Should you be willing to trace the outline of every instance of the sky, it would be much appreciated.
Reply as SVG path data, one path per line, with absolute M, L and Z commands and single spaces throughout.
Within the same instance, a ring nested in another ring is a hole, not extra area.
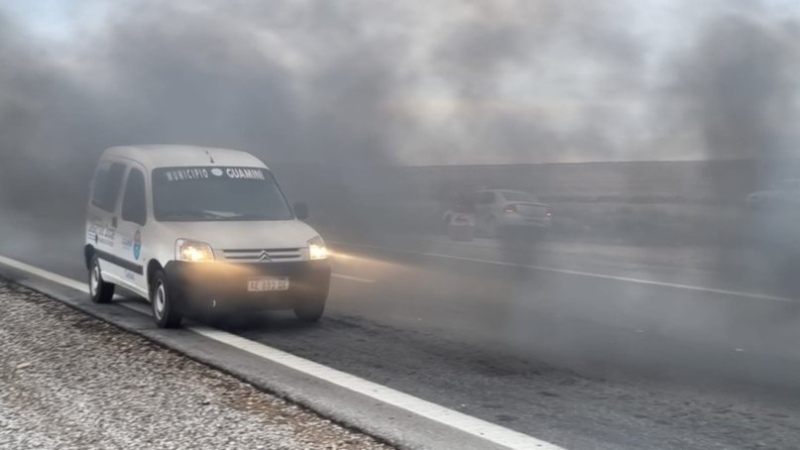
M 311 21 L 303 6 L 316 4 L 313 0 L 297 0 L 293 11 L 279 2 L 259 4 L 248 0 L 177 0 L 166 3 L 149 0 L 117 1 L 87 0 L 0 0 L 0 10 L 10 15 L 52 59 L 53 67 L 75 78 L 91 73 L 96 78 L 86 90 L 111 89 L 126 82 L 103 52 L 104 45 L 125 45 L 117 28 L 153 26 L 162 14 L 169 19 L 187 17 L 226 31 L 197 37 L 232 41 L 231 52 L 241 47 L 234 39 L 253 41 L 266 65 L 275 65 L 298 80 L 312 79 L 328 62 L 324 46 L 334 46 L 334 53 L 344 53 L 358 38 L 384 42 L 399 54 L 388 94 L 376 97 L 382 107 L 404 118 L 401 140 L 391 133 L 391 153 L 399 162 L 409 164 L 579 161 L 594 160 L 699 159 L 707 155 L 707 130 L 684 123 L 665 132 L 660 123 L 664 100 L 659 92 L 670 84 L 683 53 L 691 53 L 702 33 L 718 16 L 735 15 L 773 31 L 784 21 L 800 18 L 800 2 L 785 0 L 693 1 L 689 0 L 529 1 L 509 0 L 481 1 L 443 0 L 396 2 L 343 2 L 346 6 L 323 17 L 333 39 L 321 43 L 318 30 L 289 23 L 296 17 Z M 181 40 L 169 30 L 162 38 Z M 292 89 L 309 89 L 292 83 Z
M 72 39 L 82 23 L 88 23 L 101 24 L 106 9 L 102 1 L 96 0 L 2 0 L 0 3 L 7 12 L 16 18 L 35 34 L 44 38 L 58 41 Z

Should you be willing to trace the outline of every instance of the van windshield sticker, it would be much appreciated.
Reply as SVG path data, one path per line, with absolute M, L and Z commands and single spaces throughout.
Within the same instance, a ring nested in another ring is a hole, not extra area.
M 276 181 L 268 169 L 259 167 L 215 166 L 193 166 L 189 167 L 167 167 L 154 169 L 152 173 L 152 190 L 154 218 L 158 221 L 246 221 L 291 220 L 295 217 Z
M 263 170 L 259 168 L 233 167 L 217 167 L 213 168 L 203 167 L 184 167 L 180 168 L 170 168 L 159 170 L 164 178 L 168 182 L 173 182 L 190 181 L 208 179 L 212 177 L 221 177 L 231 179 L 254 180 L 266 181 L 267 178 Z
M 207 169 L 201 168 L 182 168 L 178 169 L 171 169 L 164 172 L 167 181 L 187 181 L 199 179 L 207 179 L 209 176 Z
M 226 168 L 225 173 L 229 178 L 238 179 L 266 180 L 266 178 L 263 173 L 260 169 L 246 168 Z

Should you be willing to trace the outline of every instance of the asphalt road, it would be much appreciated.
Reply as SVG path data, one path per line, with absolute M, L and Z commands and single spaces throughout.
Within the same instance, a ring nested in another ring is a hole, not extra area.
M 721 274 L 717 279 L 709 276 L 710 267 L 670 272 L 668 283 L 679 283 L 685 274 L 699 289 L 625 281 L 632 271 L 655 279 L 665 273 L 664 267 L 634 258 L 622 251 L 594 259 L 613 259 L 617 263 L 594 267 L 604 278 L 570 273 L 603 262 L 590 260 L 578 248 L 499 252 L 506 261 L 555 269 L 543 270 L 430 256 L 432 243 L 420 241 L 386 244 L 403 252 L 353 246 L 337 246 L 336 272 L 326 319 L 316 327 L 299 326 L 289 314 L 273 313 L 226 325 L 230 331 L 327 365 L 572 449 L 623 449 L 796 448 L 800 438 L 800 352 L 795 344 L 800 334 L 796 304 L 771 292 L 763 298 L 726 292 L 762 292 L 765 286 Z M 85 276 L 80 255 L 82 224 L 20 222 L 0 232 L 0 253 L 79 280 Z

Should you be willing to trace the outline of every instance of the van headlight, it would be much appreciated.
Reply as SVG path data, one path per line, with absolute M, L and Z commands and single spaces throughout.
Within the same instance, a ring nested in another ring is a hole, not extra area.
M 324 241 L 321 237 L 318 236 L 308 241 L 309 255 L 309 260 L 323 260 L 329 258 L 329 252 Z
M 175 259 L 179 261 L 194 262 L 205 262 L 214 261 L 214 254 L 212 248 L 208 244 L 196 241 L 181 239 L 176 241 Z

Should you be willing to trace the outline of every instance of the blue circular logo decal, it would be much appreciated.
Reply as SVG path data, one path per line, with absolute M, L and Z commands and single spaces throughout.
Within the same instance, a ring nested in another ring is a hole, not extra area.
M 134 238 L 133 247 L 133 253 L 136 260 L 140 259 L 141 249 L 141 234 L 138 230 L 135 234 Z

